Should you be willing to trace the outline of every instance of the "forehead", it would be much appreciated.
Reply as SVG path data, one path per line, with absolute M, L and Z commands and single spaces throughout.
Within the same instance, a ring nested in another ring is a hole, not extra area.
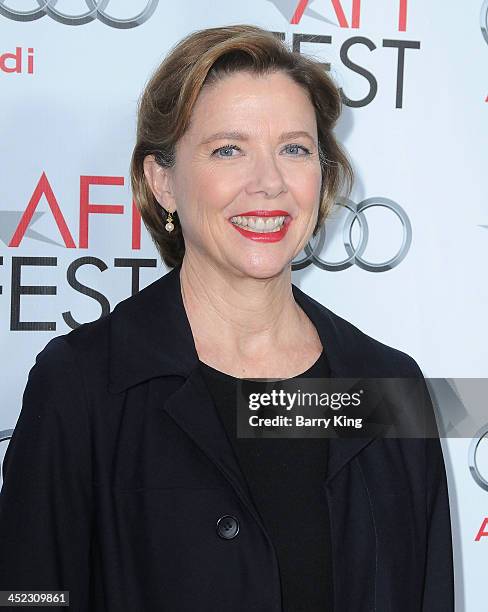
M 264 75 L 258 75 L 248 72 L 240 72 L 224 77 L 202 89 L 193 109 L 189 132 L 208 133 L 226 128 L 252 127 L 282 130 L 283 128 L 292 130 L 305 129 L 314 130 L 316 125 L 315 110 L 306 89 L 282 72 L 277 72 Z

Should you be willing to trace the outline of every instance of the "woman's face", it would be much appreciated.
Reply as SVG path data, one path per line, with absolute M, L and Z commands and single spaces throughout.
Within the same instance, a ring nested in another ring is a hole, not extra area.
M 241 71 L 202 90 L 194 108 L 190 127 L 177 144 L 175 166 L 168 171 L 167 184 L 172 195 L 171 202 L 166 201 L 170 210 L 177 210 L 185 240 L 186 256 L 203 259 L 240 275 L 266 278 L 279 274 L 307 244 L 317 220 L 321 180 L 315 110 L 305 90 L 282 72 L 260 77 Z

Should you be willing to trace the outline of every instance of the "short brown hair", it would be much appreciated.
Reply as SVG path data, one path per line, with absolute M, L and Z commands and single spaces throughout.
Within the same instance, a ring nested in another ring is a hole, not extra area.
M 317 233 L 334 204 L 336 196 L 346 183 L 348 196 L 354 179 L 352 168 L 345 153 L 331 132 L 343 109 L 339 90 L 319 62 L 295 51 L 291 51 L 277 35 L 254 25 L 242 24 L 198 30 L 189 34 L 173 47 L 147 83 L 139 102 L 136 142 L 131 159 L 131 184 L 136 205 L 164 263 L 171 268 L 180 264 L 186 250 L 177 212 L 173 213 L 175 229 L 170 233 L 165 230 L 166 219 L 145 178 L 143 164 L 145 156 L 152 155 L 161 166 L 171 167 L 175 164 L 175 146 L 188 127 L 193 107 L 203 86 L 213 83 L 220 77 L 240 71 L 248 71 L 258 75 L 282 71 L 307 90 L 316 113 L 322 179 L 319 214 L 313 236 Z

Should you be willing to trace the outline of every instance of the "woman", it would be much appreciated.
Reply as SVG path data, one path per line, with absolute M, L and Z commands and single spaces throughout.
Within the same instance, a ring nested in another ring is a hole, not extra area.
M 0 501 L 0 589 L 69 590 L 72 611 L 228 611 L 444 612 L 453 611 L 453 576 L 448 491 L 439 440 L 360 438 L 288 440 L 239 439 L 235 434 L 235 389 L 242 378 L 359 377 L 423 377 L 411 356 L 377 342 L 291 284 L 291 263 L 324 221 L 341 186 L 352 179 L 351 169 L 332 132 L 340 113 L 340 93 L 319 64 L 289 50 L 277 37 L 255 26 L 238 25 L 194 32 L 172 49 L 146 87 L 139 109 L 138 134 L 131 167 L 134 195 L 146 225 L 165 263 L 173 270 L 132 297 L 120 302 L 111 314 L 48 342 L 31 369 L 20 416 L 4 460 L 4 484 Z

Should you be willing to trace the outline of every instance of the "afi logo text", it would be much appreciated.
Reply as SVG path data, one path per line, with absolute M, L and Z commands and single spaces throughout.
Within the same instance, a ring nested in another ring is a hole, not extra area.
M 341 0 L 329 0 L 335 13 L 340 28 L 359 28 L 361 17 L 361 0 L 352 0 L 351 12 L 349 21 Z M 398 30 L 402 32 L 406 31 L 407 23 L 407 16 L 408 0 L 398 0 L 399 5 L 398 20 Z M 310 2 L 309 0 L 299 0 L 290 19 L 290 24 L 299 24 L 302 17 Z M 274 4 L 283 9 L 284 0 L 274 0 Z M 377 4 L 369 2 L 372 6 Z M 327 0 L 321 0 L 325 4 Z M 318 3 L 315 5 L 318 7 Z

